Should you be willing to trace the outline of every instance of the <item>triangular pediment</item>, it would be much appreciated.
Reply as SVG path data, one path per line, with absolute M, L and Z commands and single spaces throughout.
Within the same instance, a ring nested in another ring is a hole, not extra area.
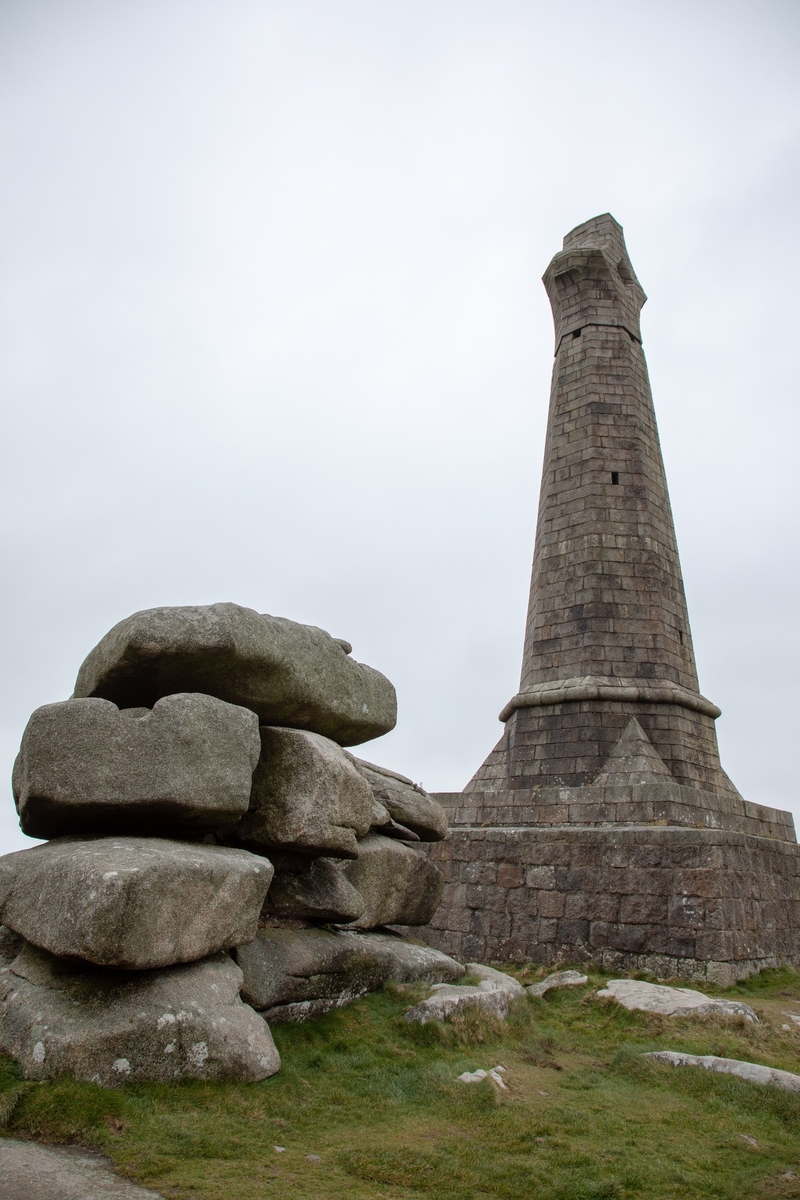
M 672 775 L 637 719 L 633 716 L 628 722 L 605 762 L 600 772 L 593 782 L 595 786 L 628 786 L 672 779 Z

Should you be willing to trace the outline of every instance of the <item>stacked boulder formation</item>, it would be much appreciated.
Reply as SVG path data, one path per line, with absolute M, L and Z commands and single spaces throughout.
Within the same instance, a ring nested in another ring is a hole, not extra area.
M 721 767 L 715 725 L 720 709 L 700 693 L 678 552 L 641 335 L 639 314 L 646 298 L 630 262 L 621 227 L 608 213 L 573 228 L 543 275 L 555 322 L 555 357 L 520 688 L 500 713 L 504 734 L 462 793 L 440 796 L 453 826 L 448 840 L 430 851 L 447 876 L 443 902 L 431 926 L 431 943 L 456 956 L 485 960 L 531 959 L 545 964 L 590 961 L 607 970 L 647 970 L 661 977 L 706 978 L 725 985 L 763 968 L 800 962 L 800 855 L 790 814 L 744 800 Z
M 0 858 L 0 1049 L 16 1057 L 28 1079 L 64 1074 L 105 1084 L 183 1078 L 258 1080 L 281 1066 L 267 1021 L 300 1020 L 326 1012 L 394 979 L 452 982 L 464 973 L 458 962 L 379 927 L 424 925 L 436 910 L 444 880 L 416 845 L 444 837 L 448 826 L 441 805 L 404 777 L 358 759 L 346 749 L 387 733 L 396 723 L 395 689 L 382 674 L 352 659 L 350 645 L 318 629 L 230 604 L 142 611 L 116 625 L 83 662 L 72 699 L 38 708 L 29 720 L 14 769 L 13 788 L 22 830 L 46 843 Z

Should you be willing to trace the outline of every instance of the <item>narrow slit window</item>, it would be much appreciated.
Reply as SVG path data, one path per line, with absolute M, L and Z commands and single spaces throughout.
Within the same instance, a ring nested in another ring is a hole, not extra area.
M 619 485 L 619 472 L 615 471 L 611 471 L 611 479 L 612 485 Z
M 682 645 L 684 645 L 684 636 L 683 631 L 679 631 L 679 637 L 681 646 Z

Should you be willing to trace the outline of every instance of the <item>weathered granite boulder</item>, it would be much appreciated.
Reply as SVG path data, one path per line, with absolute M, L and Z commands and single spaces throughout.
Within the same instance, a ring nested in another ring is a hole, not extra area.
M 423 842 L 442 840 L 446 835 L 448 827 L 447 817 L 441 804 L 408 778 L 382 767 L 357 758 L 356 762 L 372 788 L 374 796 L 388 811 L 391 817 L 396 823 L 409 829 Z
M 566 970 L 553 973 L 542 980 L 525 988 L 526 993 L 533 997 L 543 997 L 549 990 L 567 987 L 585 985 L 588 981 L 588 977 L 574 970 Z
M 609 981 L 604 989 L 597 992 L 598 998 L 612 998 L 631 1011 L 637 1010 L 671 1016 L 719 1014 L 729 1016 L 743 1016 L 751 1022 L 758 1023 L 758 1017 L 750 1006 L 740 1001 L 733 1001 L 713 998 L 695 990 L 648 983 L 638 980 L 618 979 Z
M 503 1020 L 507 1017 L 511 1001 L 525 996 L 525 988 L 511 976 L 488 966 L 472 963 L 466 965 L 466 972 L 480 981 L 475 985 L 436 984 L 430 997 L 409 1009 L 404 1015 L 404 1020 L 415 1023 L 425 1024 L 432 1020 L 442 1020 L 462 1012 L 469 1007 L 475 1006 Z
M 185 693 L 166 696 L 151 709 L 120 709 L 107 699 L 76 699 L 44 706 L 34 711 L 25 730 L 14 772 L 14 791 L 23 831 L 31 837 L 50 838 L 71 834 L 128 833 L 150 835 L 223 828 L 234 823 L 247 811 L 253 774 L 260 752 L 258 719 L 250 710 L 206 695 Z
M 171 1081 L 181 1078 L 254 1082 L 276 1073 L 281 1063 L 267 1023 L 238 997 L 243 974 L 227 954 L 219 954 L 196 963 L 155 971 L 135 972 L 108 970 L 68 962 L 26 944 L 11 965 L 0 968 L 0 1049 L 19 1061 L 26 1079 L 42 1079 L 64 1075 L 113 1087 L 136 1081 Z
M 333 741 L 318 734 L 283 728 L 261 727 L 262 752 L 254 776 L 249 810 L 232 832 L 236 842 L 259 851 L 292 850 L 309 854 L 354 857 L 358 854 L 357 838 L 366 833 L 371 824 L 373 799 L 369 786 L 348 755 Z
M 400 935 L 374 931 L 359 935 L 377 953 L 387 955 L 391 962 L 389 980 L 393 982 L 425 982 L 433 984 L 455 982 L 465 975 L 465 967 L 450 957 L 428 946 L 410 941 Z
M 0 857 L 0 920 L 30 942 L 54 954 L 82 959 L 102 966 L 143 970 L 191 961 L 253 939 L 272 872 L 270 861 L 241 850 L 144 838 L 109 838 L 86 841 L 64 838 Z
M 331 1007 L 348 1003 L 362 995 L 380 988 L 388 978 L 388 966 L 384 957 L 374 954 L 368 944 L 358 935 L 328 931 L 316 928 L 294 929 L 267 926 L 259 929 L 256 939 L 248 945 L 238 947 L 234 953 L 244 976 L 242 988 L 243 999 L 257 1010 L 270 1010 L 278 1006 L 307 1001 L 331 1000 Z
M 421 980 L 430 982 L 461 978 L 463 967 L 439 951 L 410 943 L 400 937 L 367 933 L 335 932 L 314 928 L 295 929 L 264 926 L 251 944 L 237 948 L 234 954 L 244 973 L 242 993 L 245 1000 L 271 1020 L 306 1020 L 347 1004 L 391 980 L 402 982 Z
M 339 923 L 346 923 L 356 919 L 364 912 L 365 902 L 357 890 L 347 881 L 332 859 L 321 857 L 311 861 L 279 855 L 272 857 L 276 872 L 264 903 L 264 913 L 278 917 Z
M 407 841 L 416 842 L 420 841 L 418 835 L 406 827 L 396 822 L 382 803 L 373 797 L 372 813 L 370 831 Z
M 339 868 L 349 882 L 365 900 L 365 911 L 351 924 L 350 928 L 367 929 L 385 925 L 423 925 L 429 922 L 439 904 L 444 883 L 440 870 L 420 852 L 410 848 L 400 841 L 375 834 L 370 834 L 358 841 L 358 858 L 339 864 Z
M 693 1066 L 716 1073 L 729 1074 L 749 1082 L 777 1087 L 783 1090 L 800 1094 L 800 1075 L 782 1070 L 744 1061 L 709 1055 L 699 1056 L 691 1054 L 671 1051 L 648 1052 L 643 1056 L 674 1066 Z
M 177 692 L 198 691 L 253 710 L 264 724 L 307 729 L 346 745 L 356 745 L 387 733 L 396 724 L 396 696 L 393 686 L 382 674 L 349 658 L 349 646 L 318 628 L 263 614 L 228 602 L 205 606 L 169 607 L 140 611 L 117 624 L 88 655 L 77 676 L 75 697 L 100 696 L 124 707 L 153 705 L 159 698 Z

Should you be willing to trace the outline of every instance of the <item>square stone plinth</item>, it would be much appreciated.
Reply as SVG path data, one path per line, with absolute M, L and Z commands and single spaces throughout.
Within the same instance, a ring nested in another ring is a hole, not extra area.
M 499 962 L 532 960 L 547 965 L 590 962 L 605 970 L 646 970 L 661 978 L 707 979 L 725 986 L 769 966 L 800 965 L 800 847 L 794 842 L 733 831 L 640 825 L 580 828 L 556 825 L 549 827 L 455 827 L 445 840 L 425 848 L 446 878 L 442 901 L 429 927 L 414 934 L 461 961 Z

